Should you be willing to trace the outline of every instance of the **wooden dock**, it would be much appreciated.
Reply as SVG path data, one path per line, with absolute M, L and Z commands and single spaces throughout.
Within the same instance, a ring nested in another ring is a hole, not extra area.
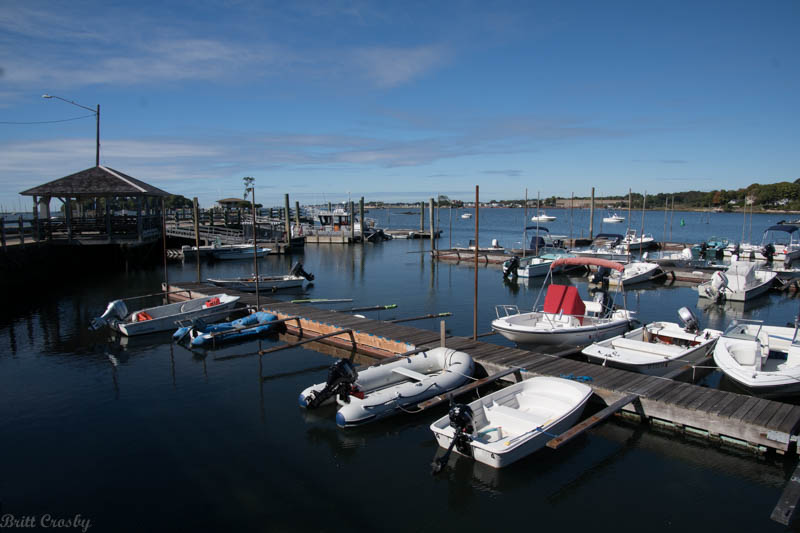
M 507 347 L 456 336 L 448 336 L 445 341 L 448 347 L 465 351 L 490 375 L 519 367 L 524 378 L 537 375 L 556 376 L 578 376 L 589 383 L 597 396 L 609 406 L 633 394 L 640 400 L 626 406 L 622 411 L 642 420 L 681 432 L 760 452 L 772 450 L 780 454 L 794 451 L 800 424 L 800 406 L 793 405 L 699 386 L 662 377 L 648 376 L 548 354 Z M 317 308 L 307 304 L 294 304 L 269 297 L 261 296 L 261 307 L 281 318 L 298 317 L 286 323 L 289 333 L 306 337 L 318 336 L 347 328 L 348 332 L 330 337 L 320 342 L 379 358 L 390 357 L 423 346 L 436 347 L 440 342 L 440 333 L 404 325 L 354 316 L 348 313 Z M 186 291 L 172 296 L 179 298 L 200 298 L 218 292 L 219 288 L 203 283 L 183 282 L 169 286 L 169 291 Z M 255 295 L 248 293 L 236 293 L 244 304 L 255 305 Z

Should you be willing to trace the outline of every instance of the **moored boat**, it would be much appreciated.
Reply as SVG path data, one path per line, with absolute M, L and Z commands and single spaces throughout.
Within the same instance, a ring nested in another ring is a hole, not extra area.
M 613 271 L 608 279 L 609 283 L 613 285 L 620 284 L 626 286 L 642 283 L 664 275 L 664 272 L 658 264 L 646 262 L 632 262 L 624 265 L 624 271 Z
M 597 342 L 583 349 L 582 353 L 587 356 L 590 362 L 652 375 L 662 375 L 676 367 L 701 360 L 711 352 L 722 331 L 711 329 L 700 330 L 697 319 L 688 308 L 684 307 L 677 311 L 684 325 L 663 321 L 653 322 L 620 335 Z
M 243 244 L 239 244 L 237 245 L 231 245 L 215 247 L 211 250 L 211 253 L 214 258 L 218 260 L 230 260 L 253 259 L 255 257 L 260 258 L 270 253 L 271 249 L 264 247 L 254 247 L 253 245 Z
M 179 342 L 188 341 L 192 347 L 206 347 L 241 341 L 259 337 L 275 331 L 277 316 L 263 311 L 258 311 L 240 319 L 213 324 L 206 324 L 200 319 L 195 319 L 191 325 L 178 328 L 173 334 L 173 339 Z
M 717 301 L 746 301 L 764 293 L 771 288 L 777 275 L 775 271 L 757 270 L 755 263 L 738 261 L 733 263 L 725 272 L 715 270 L 710 281 L 700 284 L 697 288 L 700 298 L 707 298 Z
M 585 346 L 593 342 L 617 335 L 631 328 L 632 313 L 625 309 L 616 309 L 606 293 L 599 291 L 594 301 L 582 301 L 576 287 L 553 284 L 547 284 L 547 280 L 552 278 L 552 272 L 556 267 L 569 265 L 598 266 L 620 271 L 625 267 L 618 263 L 601 259 L 576 257 L 559 259 L 551 263 L 551 269 L 540 292 L 532 311 L 522 313 L 516 305 L 499 305 L 495 307 L 497 317 L 491 324 L 492 329 L 511 341 L 521 345 L 548 344 L 575 346 Z M 542 293 L 546 289 L 543 307 L 537 308 Z
M 222 318 L 222 312 L 232 309 L 239 300 L 239 296 L 231 296 L 223 293 L 210 296 L 141 309 L 130 313 L 123 300 L 116 300 L 109 303 L 107 308 L 103 315 L 92 320 L 92 329 L 98 329 L 106 325 L 115 330 L 125 335 L 130 336 L 171 330 L 179 326 L 181 321 L 205 317 L 215 316 Z
M 259 290 L 268 291 L 273 291 L 281 289 L 302 287 L 305 281 L 314 281 L 314 275 L 305 271 L 301 262 L 297 262 L 291 269 L 288 274 L 275 276 L 259 276 L 258 281 Z M 254 275 L 249 277 L 227 278 L 209 278 L 207 281 L 217 286 L 233 290 L 237 290 L 247 292 L 252 292 L 256 290 L 256 280 Z
M 415 406 L 420 402 L 457 388 L 473 375 L 474 362 L 468 353 L 444 347 L 438 347 L 390 363 L 374 365 L 358 372 L 347 359 L 340 359 L 330 368 L 327 381 L 307 388 L 299 394 L 299 406 L 311 409 L 335 402 L 340 406 L 336 416 L 336 422 L 339 427 L 348 427 L 360 425 L 386 417 Z
M 625 217 L 623 217 L 615 213 L 612 213 L 602 219 L 603 223 L 621 223 L 625 221 Z
M 793 327 L 768 326 L 759 321 L 735 319 L 719 339 L 714 350 L 714 361 L 726 376 L 746 391 L 759 397 L 778 397 L 800 394 L 800 343 L 798 343 L 798 320 Z
M 592 394 L 592 388 L 586 384 L 562 378 L 538 376 L 514 384 L 468 404 L 457 404 L 450 408 L 450 413 L 433 423 L 430 427 L 439 445 L 449 450 L 438 462 L 439 469 L 445 464 L 451 450 L 455 448 L 458 453 L 495 468 L 505 467 L 539 450 L 552 438 L 573 426 L 581 416 L 585 405 Z

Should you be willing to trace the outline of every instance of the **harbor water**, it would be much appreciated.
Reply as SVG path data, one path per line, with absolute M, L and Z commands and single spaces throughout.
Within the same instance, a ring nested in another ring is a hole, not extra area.
M 397 416 L 362 428 L 337 429 L 333 409 L 303 410 L 296 405 L 299 391 L 325 380 L 332 357 L 300 347 L 265 355 L 219 360 L 220 356 L 251 353 L 280 343 L 270 338 L 197 354 L 171 344 L 169 333 L 127 339 L 87 329 L 91 318 L 101 314 L 110 300 L 157 292 L 165 276 L 161 266 L 118 272 L 95 269 L 67 282 L 55 274 L 34 290 L 3 280 L 6 303 L 0 310 L 0 430 L 4 452 L 0 456 L 0 516 L 81 518 L 91 520 L 90 531 L 485 531 L 491 529 L 633 531 L 781 531 L 769 516 L 797 462 L 795 458 L 759 455 L 612 418 L 558 451 L 544 449 L 504 470 L 495 470 L 460 456 L 435 478 L 429 466 L 438 449 L 428 425 L 447 411 L 445 406 L 422 414 Z M 305 291 L 269 295 L 280 298 L 353 299 L 352 303 L 315 303 L 329 309 L 396 304 L 396 309 L 367 314 L 382 320 L 451 311 L 446 323 L 450 335 L 472 335 L 474 272 L 469 264 L 431 262 L 428 240 L 395 240 L 367 245 L 307 245 L 304 255 L 264 257 L 259 263 L 260 274 L 281 274 L 299 259 L 317 278 Z M 723 328 L 734 317 L 756 318 L 779 326 L 794 321 L 800 300 L 787 293 L 773 292 L 745 306 L 705 304 L 689 284 L 667 282 L 628 292 L 628 306 L 642 321 L 677 320 L 677 308 L 687 305 L 706 327 Z M 495 304 L 533 306 L 542 281 L 503 283 L 499 265 L 478 267 L 478 333 L 489 332 Z M 692 243 L 713 235 L 741 240 L 742 214 L 675 213 L 672 218 L 672 241 Z M 525 222 L 521 209 L 487 209 L 480 212 L 480 245 L 496 240 L 506 247 L 519 247 Z M 439 214 L 440 247 L 466 245 L 474 235 L 474 220 L 463 219 L 443 209 Z M 385 227 L 419 229 L 419 216 L 399 210 L 371 210 L 367 215 Z M 231 277 L 251 274 L 252 262 L 201 263 L 201 277 Z M 191 261 L 168 264 L 169 282 L 196 280 L 196 264 Z M 553 234 L 569 235 L 569 211 L 547 209 L 558 221 L 546 225 Z M 665 214 L 647 212 L 644 230 L 662 241 Z M 753 215 L 752 240 L 760 241 L 762 231 L 785 215 Z M 581 221 L 574 210 L 573 237 L 588 233 L 587 215 Z M 715 372 L 703 384 L 724 389 L 726 382 Z M 410 322 L 413 326 L 439 331 L 439 321 Z M 566 279 L 586 295 L 586 279 L 577 277 Z M 641 227 L 641 213 L 633 212 L 637 232 Z M 494 335 L 483 340 L 508 345 Z M 596 234 L 604 212 L 597 212 Z

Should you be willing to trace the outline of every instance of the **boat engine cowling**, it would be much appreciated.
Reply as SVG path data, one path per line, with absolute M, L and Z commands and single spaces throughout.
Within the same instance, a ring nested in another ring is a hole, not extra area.
M 774 245 L 771 243 L 766 244 L 760 251 L 764 257 L 767 263 L 772 263 L 774 256 L 776 251 Z
M 724 296 L 724 290 L 728 285 L 728 278 L 722 271 L 715 271 L 711 278 L 710 284 L 706 286 L 705 291 L 707 296 L 717 301 L 721 300 Z
M 679 318 L 680 318 L 684 325 L 684 330 L 691 333 L 695 333 L 699 332 L 699 321 L 689 308 L 685 307 L 681 307 L 678 311 Z
M 303 264 L 299 261 L 294 264 L 290 270 L 289 274 L 296 276 L 302 276 L 310 282 L 314 280 L 315 278 L 313 274 L 306 272 L 303 268 Z
M 344 402 L 349 403 L 349 397 L 358 377 L 358 373 L 352 363 L 347 359 L 339 359 L 329 368 L 327 381 L 324 388 L 319 391 L 312 391 L 306 398 L 301 398 L 300 404 L 310 409 L 316 408 L 328 399 L 336 395 Z
M 461 453 L 468 456 L 472 455 L 470 444 L 474 430 L 474 415 L 472 410 L 468 405 L 462 404 L 453 404 L 450 408 L 448 415 L 449 417 L 449 425 L 454 428 L 455 432 L 454 436 L 456 449 Z
M 590 276 L 589 281 L 592 283 L 603 283 L 609 277 L 611 272 L 609 268 L 604 266 L 601 266 Z
M 520 261 L 519 257 L 515 255 L 510 259 L 503 263 L 503 277 L 507 278 L 510 276 L 517 277 L 517 270 L 520 265 Z
M 111 321 L 124 319 L 128 314 L 128 309 L 123 300 L 114 300 L 108 304 L 106 311 L 99 317 L 94 318 L 91 323 L 90 329 L 97 330 L 107 325 Z

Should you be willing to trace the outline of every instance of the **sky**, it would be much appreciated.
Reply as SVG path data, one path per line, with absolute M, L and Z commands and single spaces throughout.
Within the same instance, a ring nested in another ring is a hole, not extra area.
M 95 114 L 45 93 L 91 108 L 100 105 L 101 163 L 175 194 L 198 198 L 204 208 L 221 198 L 243 196 L 245 175 L 255 177 L 257 203 L 282 206 L 285 192 L 302 205 L 364 198 L 368 201 L 418 201 L 441 195 L 464 200 L 474 199 L 477 184 L 482 201 L 542 196 L 607 195 L 725 189 L 800 178 L 800 30 L 800 4 L 797 0 L 731 1 L 509 1 L 212 1 L 110 2 L 0 1 L 0 209 L 31 209 L 32 201 L 18 192 L 95 165 Z

